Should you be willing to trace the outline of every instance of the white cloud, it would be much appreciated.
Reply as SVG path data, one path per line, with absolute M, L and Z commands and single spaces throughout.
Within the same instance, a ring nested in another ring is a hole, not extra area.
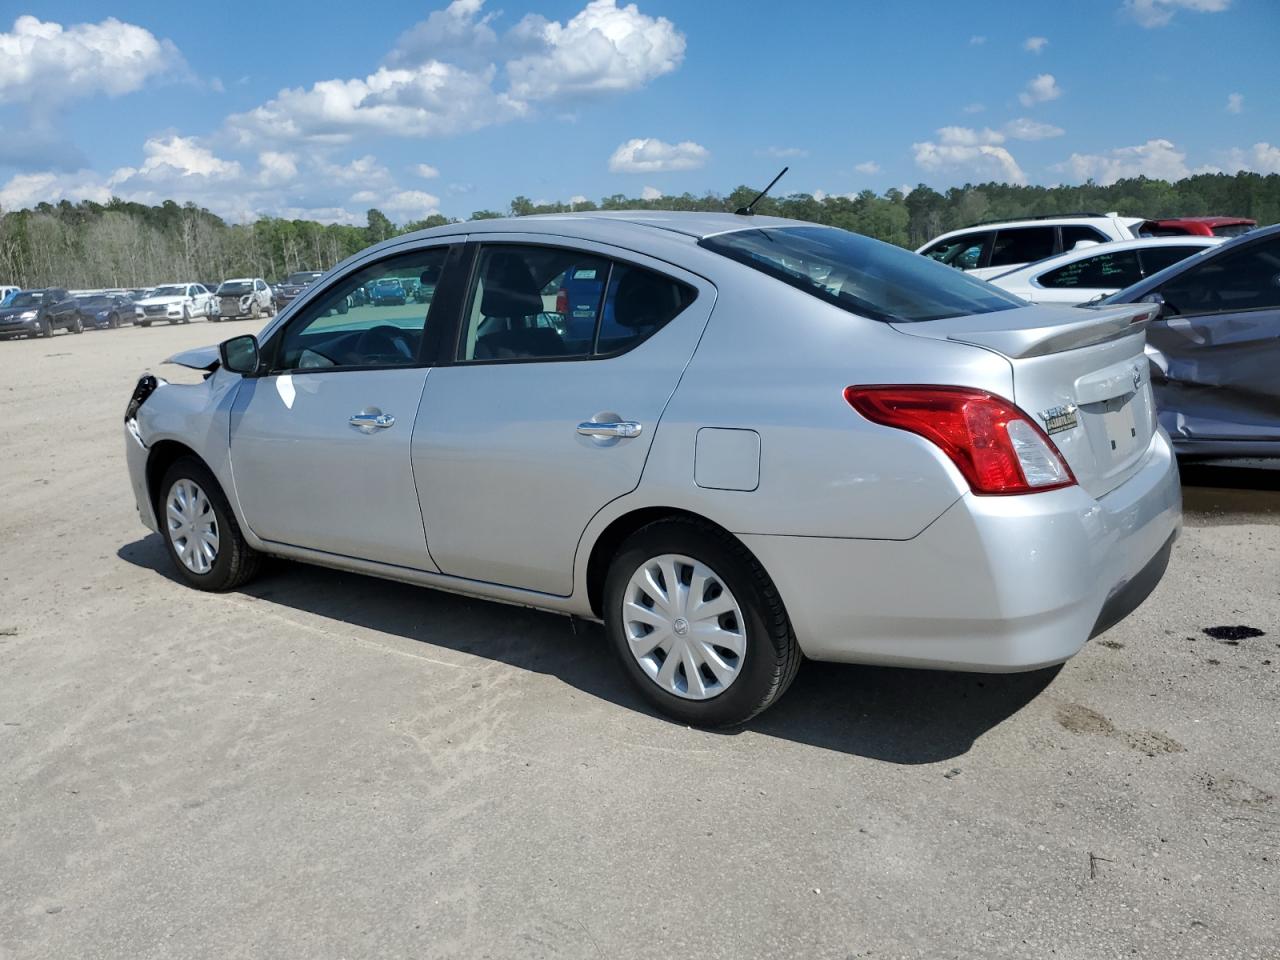
M 1033 36 L 1026 39 L 1023 44 L 1023 48 L 1031 53 L 1040 54 L 1049 43 L 1047 38 L 1040 36 Z
M 670 144 L 654 138 L 636 138 L 621 144 L 614 152 L 609 161 L 610 172 L 635 173 L 646 173 L 688 170 L 700 168 L 705 164 L 710 155 L 706 148 L 691 141 Z
M 969 45 L 981 45 L 985 44 L 987 40 L 986 36 L 980 35 L 974 35 L 969 38 Z
M 441 136 L 469 131 L 525 115 L 528 107 L 493 89 L 494 67 L 477 74 L 437 60 L 411 68 L 381 68 L 364 78 L 325 80 L 306 88 L 283 89 L 272 100 L 248 112 L 230 116 L 226 124 L 241 143 L 301 141 L 344 144 L 359 135 L 409 136 L 414 137 Z
M 805 158 L 809 156 L 809 151 L 805 149 L 796 147 L 788 147 L 770 146 L 756 151 L 756 155 L 762 157 L 768 157 L 778 159 Z
M 881 170 L 880 165 L 874 161 L 865 161 L 854 166 L 855 171 L 868 175 L 878 174 Z
M 925 171 L 995 179 L 1014 184 L 1025 184 L 1028 178 L 1009 151 L 999 144 L 1005 138 L 1001 134 L 988 128 L 982 131 L 959 127 L 946 127 L 938 131 L 939 142 L 928 141 L 912 144 L 915 164 Z
M 649 201 L 660 199 L 664 194 L 660 189 L 652 186 L 645 186 L 641 192 L 641 199 Z
M 223 159 L 216 156 L 207 148 L 197 143 L 195 137 L 173 136 L 149 139 L 143 144 L 144 161 L 139 169 L 121 168 L 112 175 L 113 179 L 125 179 L 135 176 L 156 179 L 165 179 L 174 176 L 193 176 L 219 180 L 231 179 L 240 176 L 242 172 L 241 165 L 236 161 Z
M 439 169 L 429 164 L 422 163 L 413 166 L 412 171 L 418 176 L 424 179 L 431 179 L 438 178 L 440 174 Z
M 1232 0 L 1125 0 L 1123 9 L 1142 26 L 1148 29 L 1167 26 L 1179 10 L 1207 13 L 1223 12 L 1229 8 Z
M 1019 94 L 1019 100 L 1024 106 L 1029 107 L 1037 103 L 1054 100 L 1060 97 L 1062 92 L 1053 74 L 1046 73 L 1038 75 L 1029 81 L 1024 91 Z
M 1253 171 L 1262 174 L 1280 174 L 1280 147 L 1266 142 L 1258 142 L 1248 151 L 1237 149 L 1228 151 L 1224 166 L 1227 172 L 1237 172 L 1241 170 Z
M 1004 141 L 1004 135 L 989 128 L 985 128 L 981 131 L 971 128 L 956 126 L 947 126 L 936 130 L 939 141 L 945 145 L 951 145 L 972 146 L 982 144 L 998 144 Z
M 158 39 L 144 28 L 109 18 L 95 24 L 62 25 L 26 15 L 17 18 L 10 33 L 0 33 L 0 103 L 56 104 L 100 94 L 119 96 L 139 90 L 148 80 L 182 66 L 182 57 L 171 41 Z
M 265 151 L 259 154 L 260 175 L 259 180 L 265 185 L 275 185 L 290 182 L 296 178 L 298 173 L 297 158 L 293 154 L 275 151 Z
M 975 114 L 983 112 L 987 109 L 984 104 L 975 102 L 968 104 L 962 108 L 962 112 L 966 114 Z
M 112 192 L 99 176 L 89 171 L 80 171 L 75 173 L 61 174 L 52 172 L 22 173 L 14 176 L 0 188 L 0 210 L 14 210 L 32 207 L 41 202 L 56 203 L 65 200 L 76 202 L 83 200 L 105 203 L 110 199 Z
M 379 208 L 401 222 L 421 219 L 440 212 L 440 198 L 424 191 L 408 190 L 395 192 L 381 201 Z
M 1155 179 L 1176 180 L 1190 175 L 1185 153 L 1177 149 L 1171 141 L 1164 139 L 1152 139 L 1141 145 L 1117 148 L 1102 154 L 1074 154 L 1053 169 L 1068 173 L 1077 181 L 1092 179 L 1102 185 L 1108 185 L 1122 179 L 1143 176 Z
M 1027 141 L 1033 141 L 1057 137 L 1065 134 L 1064 129 L 1051 124 L 1039 122 L 1028 118 L 1017 118 L 1007 123 L 1003 129 L 1004 134 L 1011 139 Z
M 427 137 L 455 135 L 533 115 L 535 104 L 636 90 L 657 77 L 677 69 L 684 57 L 686 40 L 669 19 L 642 14 L 634 3 L 619 7 L 616 0 L 592 0 L 564 24 L 531 13 L 501 37 L 491 26 L 499 14 L 485 14 L 483 0 L 457 0 L 403 33 L 382 67 L 363 77 L 330 79 L 282 90 L 263 105 L 228 118 L 227 127 L 240 144 L 299 142 L 341 144 L 365 136 Z
M 1236 91 L 1228 95 L 1226 107 L 1227 112 L 1233 114 L 1239 114 L 1243 112 L 1244 106 L 1244 96 Z
M 686 47 L 685 37 L 664 17 L 654 18 L 640 13 L 635 3 L 619 8 L 614 0 L 590 0 L 586 7 L 563 25 L 534 14 L 527 15 L 511 32 L 513 42 L 534 46 L 536 51 L 506 63 L 512 97 L 521 100 L 543 100 L 571 95 L 635 90 L 655 78 L 673 71 L 682 63 Z
M 569 203 L 574 206 L 587 203 L 589 198 L 581 194 L 577 194 L 569 197 Z

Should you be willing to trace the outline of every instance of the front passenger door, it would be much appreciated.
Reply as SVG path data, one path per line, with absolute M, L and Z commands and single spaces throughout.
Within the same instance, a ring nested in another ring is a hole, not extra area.
M 437 570 L 428 553 L 410 458 L 415 419 L 433 356 L 430 336 L 439 324 L 449 325 L 449 308 L 439 295 L 425 303 L 347 308 L 350 292 L 370 280 L 434 275 L 446 267 L 451 248 L 436 245 L 376 261 L 340 278 L 303 307 L 262 346 L 268 374 L 243 381 L 232 406 L 230 450 L 236 491 L 248 527 L 263 540 L 430 572 Z

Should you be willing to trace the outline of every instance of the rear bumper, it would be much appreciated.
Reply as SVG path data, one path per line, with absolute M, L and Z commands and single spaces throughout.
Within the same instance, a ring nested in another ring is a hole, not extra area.
M 1095 500 L 1078 487 L 1021 497 L 963 497 L 918 536 L 908 542 L 752 535 L 743 537 L 778 585 L 804 653 L 812 659 L 999 672 L 1035 669 L 1066 660 L 1097 634 L 1134 610 L 1159 582 L 1181 522 L 1181 495 L 1176 462 L 1166 436 L 1157 432 L 1140 472 L 1103 497 Z

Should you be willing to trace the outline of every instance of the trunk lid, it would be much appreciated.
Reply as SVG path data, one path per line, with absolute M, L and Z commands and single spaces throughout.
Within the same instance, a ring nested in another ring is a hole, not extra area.
M 1014 402 L 1046 432 L 1062 454 L 1083 490 L 1097 498 L 1116 488 L 1138 470 L 1155 431 L 1156 420 L 1147 359 L 1144 354 L 1147 326 L 1155 311 L 1149 303 L 1116 307 L 1030 306 L 992 313 L 893 325 L 901 333 L 970 344 L 1003 355 L 1013 368 Z

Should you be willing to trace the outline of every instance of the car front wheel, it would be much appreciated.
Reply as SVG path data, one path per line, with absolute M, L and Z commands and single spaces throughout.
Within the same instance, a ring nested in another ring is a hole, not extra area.
M 220 485 L 205 465 L 194 458 L 185 457 L 176 461 L 164 474 L 157 512 L 169 554 L 179 576 L 189 585 L 205 591 L 224 591 L 234 589 L 251 579 L 257 572 L 262 556 L 245 541 Z
M 608 571 L 604 593 L 606 631 L 618 660 L 641 694 L 660 711 L 682 722 L 707 727 L 733 726 L 747 721 L 776 701 L 793 681 L 802 657 L 780 596 L 763 567 L 739 541 L 717 527 L 692 519 L 669 519 L 643 527 L 624 542 Z

